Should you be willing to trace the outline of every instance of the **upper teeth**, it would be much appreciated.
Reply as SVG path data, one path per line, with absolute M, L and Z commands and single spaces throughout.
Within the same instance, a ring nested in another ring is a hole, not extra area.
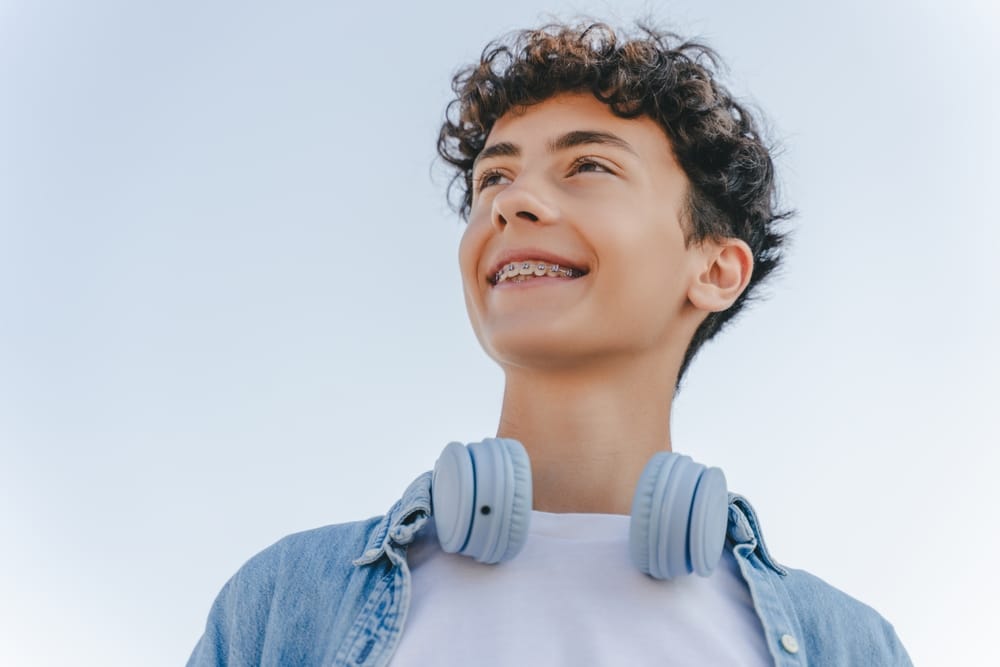
M 494 276 L 494 284 L 519 276 L 545 276 L 574 278 L 583 274 L 579 270 L 539 261 L 525 261 L 510 263 L 501 268 Z

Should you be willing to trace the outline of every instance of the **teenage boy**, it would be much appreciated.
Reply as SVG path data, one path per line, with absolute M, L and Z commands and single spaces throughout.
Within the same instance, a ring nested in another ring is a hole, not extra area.
M 758 520 L 746 499 L 727 493 L 723 473 L 671 452 L 670 411 L 675 390 L 697 349 L 735 315 L 780 260 L 782 212 L 776 209 L 772 162 L 752 116 L 715 80 L 711 50 L 653 30 L 622 36 L 606 26 L 553 25 L 489 45 L 478 63 L 458 73 L 438 152 L 455 169 L 462 215 L 468 220 L 458 256 L 470 320 L 483 349 L 504 369 L 505 388 L 497 440 L 446 447 L 432 473 L 417 478 L 385 516 L 291 535 L 250 560 L 221 591 L 190 665 L 909 665 L 909 659 L 890 625 L 876 612 L 807 573 L 779 566 L 764 545 Z

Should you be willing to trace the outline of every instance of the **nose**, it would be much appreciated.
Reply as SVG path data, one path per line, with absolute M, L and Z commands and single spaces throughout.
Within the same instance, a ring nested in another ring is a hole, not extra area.
M 556 217 L 556 208 L 541 197 L 537 188 L 530 187 L 528 183 L 522 180 L 515 180 L 494 196 L 492 204 L 492 222 L 497 229 L 503 229 L 511 222 L 516 220 L 534 223 L 545 223 L 553 221 Z

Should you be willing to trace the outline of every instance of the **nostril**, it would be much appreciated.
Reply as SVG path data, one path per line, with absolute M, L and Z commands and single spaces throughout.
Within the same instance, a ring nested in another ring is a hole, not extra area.
M 538 217 L 534 214 L 530 212 L 526 211 L 519 211 L 517 214 L 518 217 L 524 218 L 532 222 L 538 222 Z

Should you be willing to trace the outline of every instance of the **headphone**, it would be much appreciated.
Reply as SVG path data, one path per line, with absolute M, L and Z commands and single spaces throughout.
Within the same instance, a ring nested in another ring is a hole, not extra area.
M 491 438 L 467 446 L 457 442 L 448 444 L 435 464 L 432 478 L 431 501 L 439 541 L 444 551 L 469 556 L 482 563 L 493 564 L 511 559 L 522 549 L 527 537 L 532 505 L 532 487 L 529 457 L 523 446 L 513 439 Z M 656 579 L 670 579 L 693 573 L 707 577 L 720 561 L 726 533 L 728 509 L 728 495 L 725 477 L 721 470 L 694 462 L 690 457 L 670 452 L 658 452 L 647 464 L 640 478 L 632 504 L 629 537 L 631 560 L 638 569 Z

